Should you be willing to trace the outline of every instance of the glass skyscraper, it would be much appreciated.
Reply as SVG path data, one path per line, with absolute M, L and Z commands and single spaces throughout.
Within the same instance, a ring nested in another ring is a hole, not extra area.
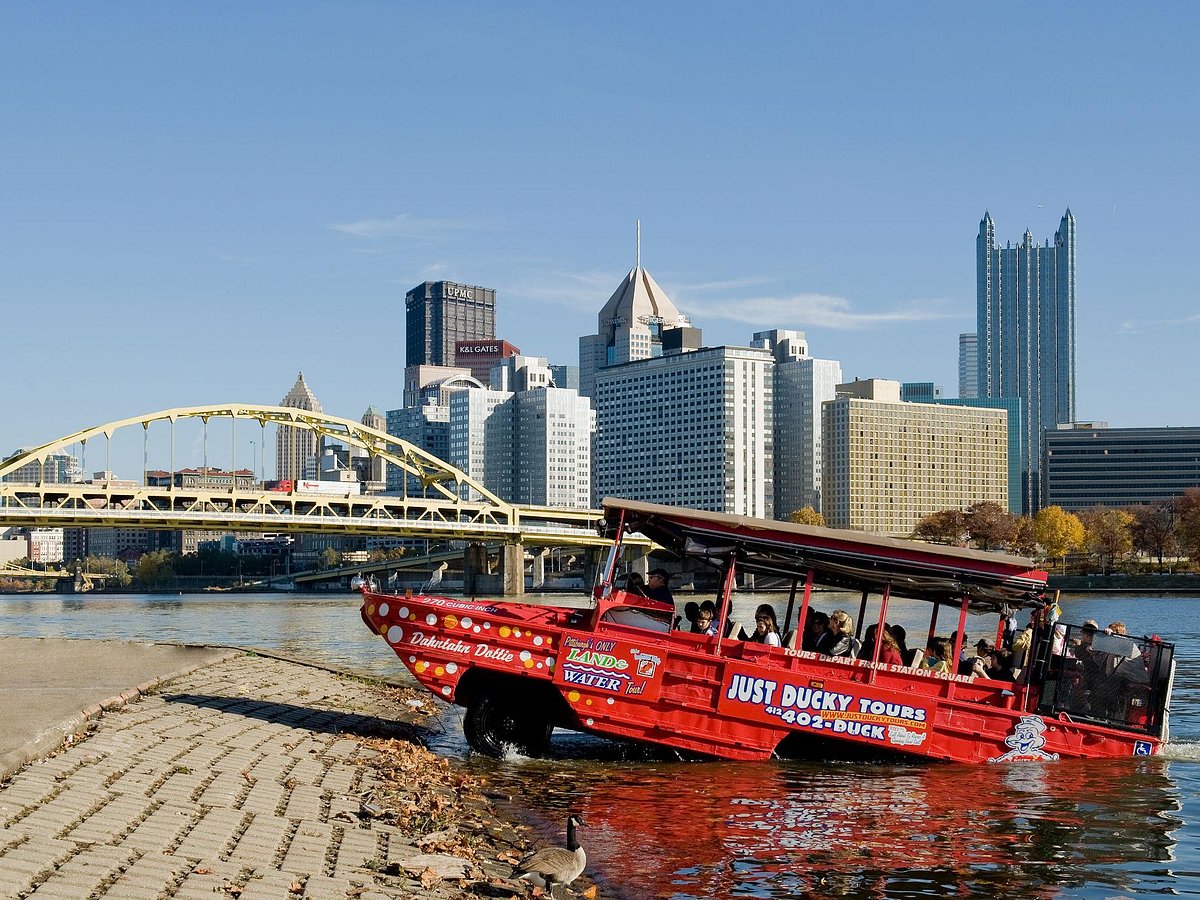
M 1076 323 L 1076 220 L 1068 208 L 1052 241 L 1038 246 L 1028 229 L 1019 245 L 996 246 L 994 220 L 985 212 L 977 240 L 977 316 L 979 397 L 1023 399 L 1022 512 L 1033 513 L 1040 505 L 1040 471 L 1044 430 L 1075 419 Z

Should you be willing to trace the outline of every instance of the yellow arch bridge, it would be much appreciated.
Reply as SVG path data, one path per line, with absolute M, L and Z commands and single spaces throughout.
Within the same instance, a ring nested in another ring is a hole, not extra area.
M 472 477 L 409 442 L 352 420 L 285 407 L 224 404 L 170 409 L 95 426 L 27 450 L 0 463 L 0 527 L 115 527 L 172 530 L 218 530 L 267 533 L 326 533 L 499 543 L 518 549 L 522 546 L 598 547 L 610 544 L 598 533 L 599 511 L 523 506 L 505 502 Z M 43 471 L 47 458 L 104 436 L 110 448 L 114 432 L 141 427 L 143 438 L 153 423 L 167 422 L 172 429 L 172 473 L 174 469 L 174 428 L 177 421 L 230 419 L 235 436 L 238 421 L 303 429 L 365 451 L 406 472 L 401 493 L 341 496 L 273 491 L 234 485 L 223 489 L 178 487 L 172 477 L 168 486 L 119 487 L 109 483 L 16 483 L 3 480 L 9 475 L 34 463 Z

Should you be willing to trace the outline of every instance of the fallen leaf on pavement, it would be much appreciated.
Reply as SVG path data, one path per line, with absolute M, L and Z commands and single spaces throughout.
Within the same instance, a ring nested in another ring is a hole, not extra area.
M 428 889 L 441 881 L 440 877 L 431 867 L 426 867 L 420 874 L 419 879 L 423 888 Z

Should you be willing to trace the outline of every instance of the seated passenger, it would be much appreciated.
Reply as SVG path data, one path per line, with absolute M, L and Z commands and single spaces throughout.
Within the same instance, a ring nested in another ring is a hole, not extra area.
M 985 669 L 985 677 L 997 680 L 1011 681 L 1016 679 L 1012 668 L 1012 654 L 1000 648 L 994 648 L 989 650 L 984 661 Z
M 908 660 L 911 654 L 906 642 L 906 631 L 903 626 L 896 624 L 888 624 L 887 626 L 896 642 L 898 649 L 903 660 Z
M 717 635 L 717 625 L 715 621 L 715 605 L 712 601 L 706 600 L 699 605 L 697 613 L 691 629 L 692 633 L 711 635 Z
M 891 627 L 885 624 L 879 640 L 880 648 L 878 662 L 886 664 L 900 666 L 904 666 L 904 660 L 898 643 Z
M 682 617 L 676 616 L 674 623 L 674 629 L 679 630 L 693 631 L 699 610 L 699 605 L 693 601 L 688 601 L 684 607 L 684 612 Z M 686 627 L 683 625 L 686 621 Z
M 648 582 L 644 593 L 647 597 L 664 602 L 674 604 L 674 599 L 669 586 L 670 573 L 666 570 L 661 568 L 655 568 L 648 573 Z
M 876 641 L 876 635 L 878 627 L 877 623 L 871 623 L 865 630 L 861 648 L 857 654 L 857 658 L 870 661 L 873 657 Z
M 810 652 L 817 652 L 817 646 L 820 639 L 826 632 L 828 626 L 829 618 L 827 614 L 810 608 L 805 619 L 802 632 L 801 649 Z
M 842 610 L 836 610 L 829 617 L 829 622 L 826 630 L 817 643 L 816 651 L 824 655 L 834 657 L 853 657 L 855 652 L 855 640 L 853 636 L 853 621 L 849 614 Z
M 954 670 L 951 665 L 950 657 L 952 656 L 953 650 L 947 638 L 936 637 L 928 642 L 921 668 L 925 670 L 938 673 L 951 674 Z
M 782 645 L 774 609 L 770 604 L 763 604 L 758 607 L 755 614 L 755 630 L 748 639 L 751 642 L 761 643 L 777 647 Z
M 1037 618 L 1037 612 L 1031 612 L 1027 626 L 1014 638 L 1011 648 L 1013 656 L 1013 665 L 1020 669 L 1024 668 L 1032 646 L 1032 637 Z
M 1075 650 L 1078 657 L 1083 658 L 1081 651 L 1087 651 L 1091 649 L 1096 634 L 1098 630 L 1098 626 L 1095 620 L 1090 619 L 1085 621 L 1078 631 L 1076 635 L 1071 641 L 1071 646 Z

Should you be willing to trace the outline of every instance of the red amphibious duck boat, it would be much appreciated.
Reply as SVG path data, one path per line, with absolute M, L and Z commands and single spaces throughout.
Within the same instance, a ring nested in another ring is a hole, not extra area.
M 545 751 L 554 726 L 730 759 L 762 759 L 777 755 L 844 755 L 854 750 L 966 762 L 996 762 L 1153 755 L 1166 740 L 1175 646 L 1159 638 L 1130 638 L 1055 621 L 1056 603 L 1046 592 L 1046 574 L 1022 558 L 843 531 L 606 498 L 604 528 L 615 540 L 591 607 L 580 609 L 497 601 L 471 601 L 432 596 L 392 596 L 365 590 L 361 614 L 368 627 L 385 639 L 420 682 L 441 698 L 465 707 L 464 730 L 473 749 L 498 756 L 511 746 L 531 755 Z M 990 616 L 987 626 L 1001 636 L 1006 617 L 1029 616 L 1028 648 L 1013 680 L 880 663 L 878 649 L 871 658 L 829 657 L 798 649 L 796 622 L 804 623 L 816 586 L 862 594 L 857 626 L 862 631 L 869 596 L 877 596 L 877 626 L 887 622 L 890 598 L 909 598 L 929 603 L 931 639 L 947 606 L 958 620 L 952 660 L 959 660 L 968 616 Z M 614 584 L 623 534 L 640 533 L 679 558 L 715 568 L 720 575 L 716 609 L 725 611 L 738 573 L 783 578 L 792 583 L 781 648 L 739 639 L 724 620 L 715 637 L 674 630 L 675 608 L 620 589 Z

